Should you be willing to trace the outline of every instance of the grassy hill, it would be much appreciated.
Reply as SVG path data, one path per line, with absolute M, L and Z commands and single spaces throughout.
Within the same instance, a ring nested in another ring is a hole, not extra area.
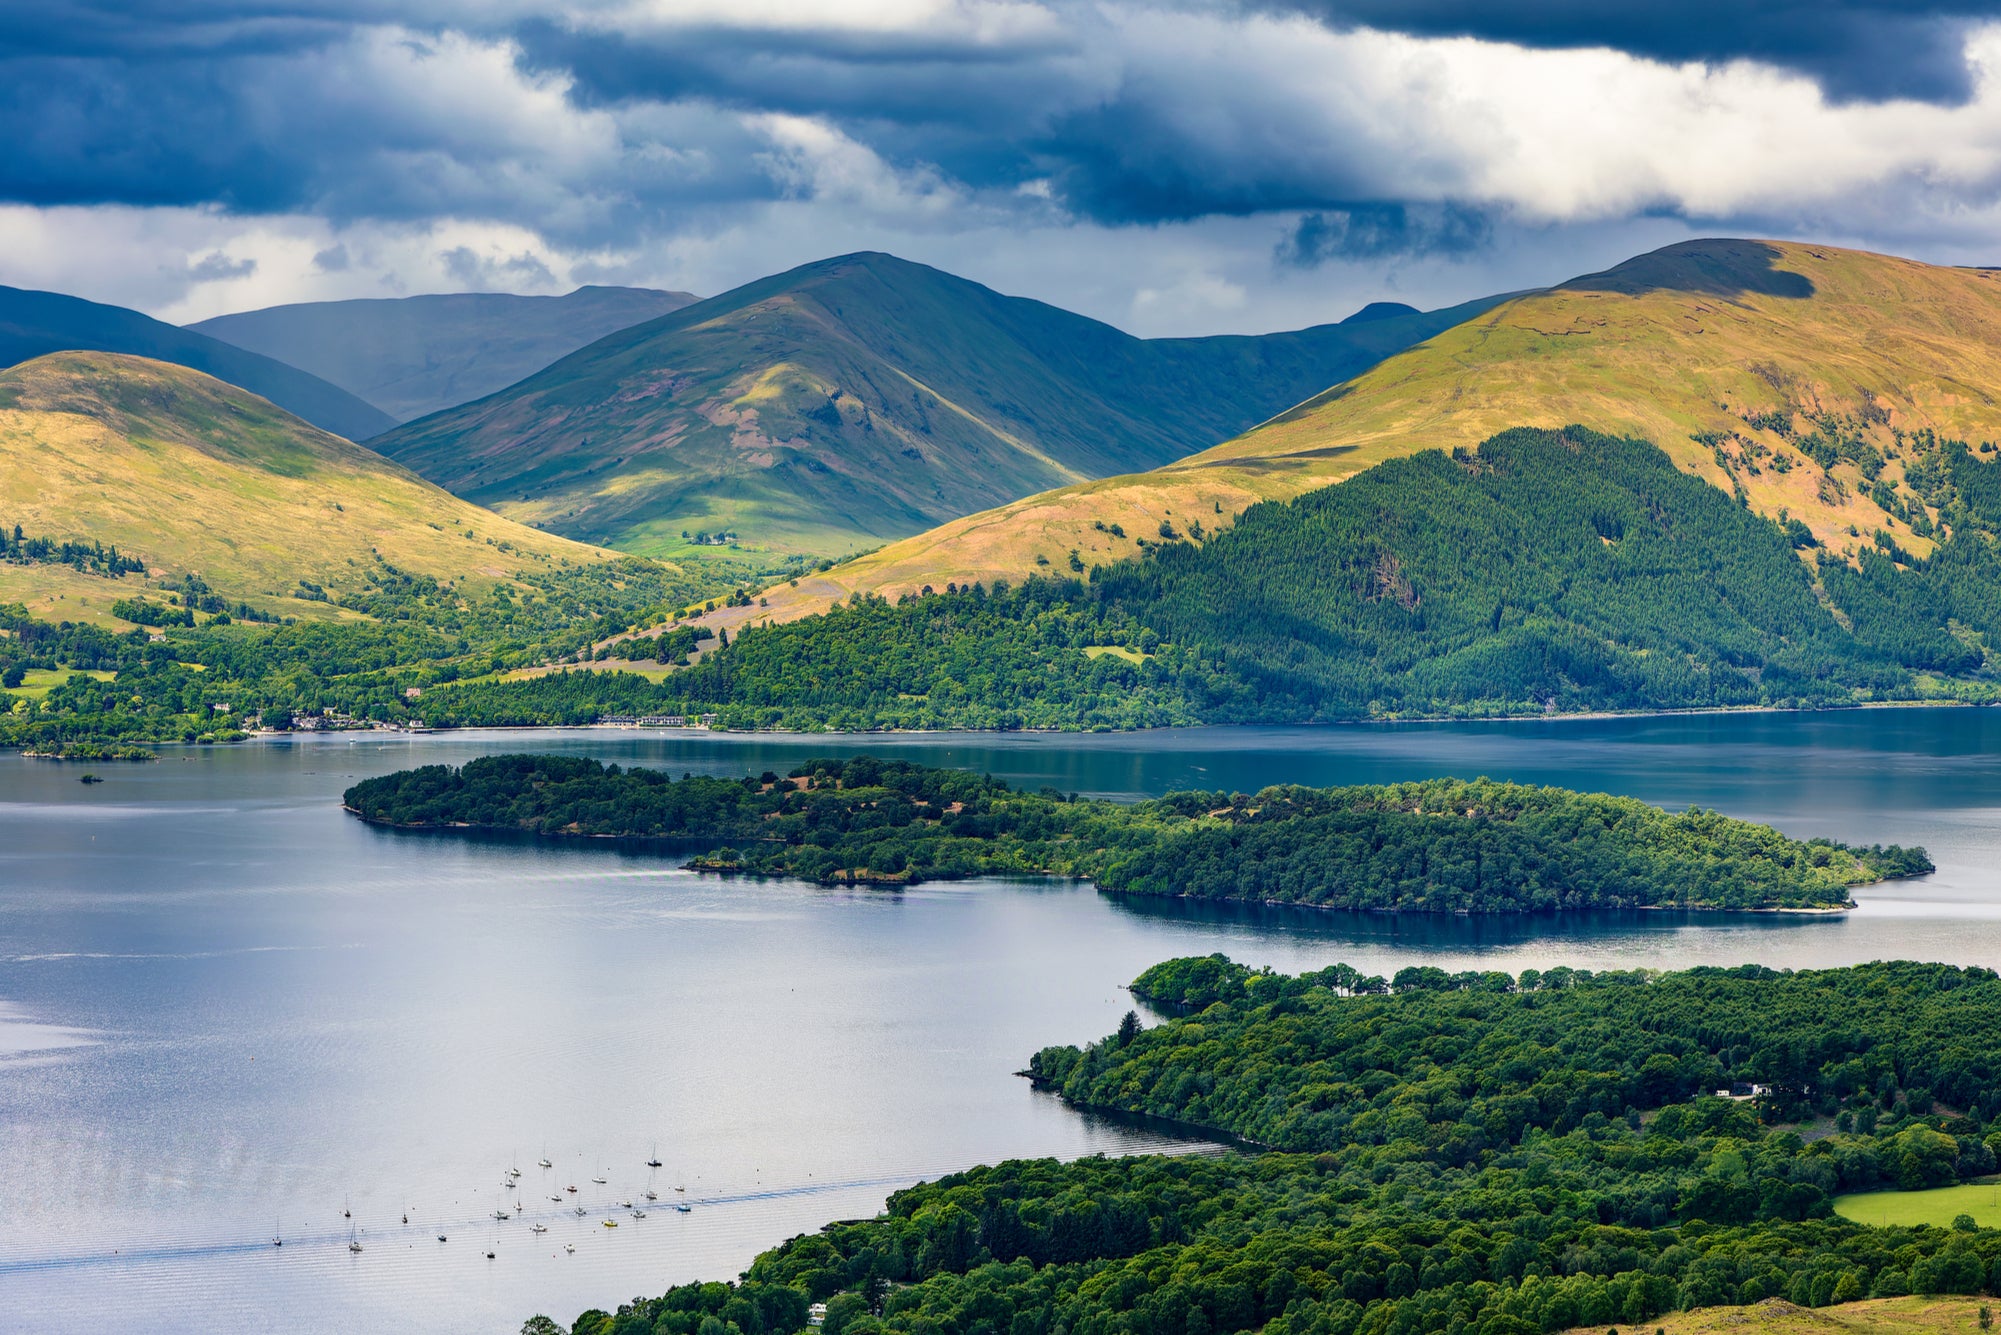
M 225 596 L 289 615 L 342 615 L 316 598 L 297 598 L 304 579 L 335 595 L 370 585 L 384 561 L 409 574 L 486 585 L 571 564 L 596 564 L 615 555 L 527 529 L 453 497 L 367 449 L 313 427 L 262 399 L 199 372 L 157 361 L 103 353 L 51 354 L 0 372 L 0 523 L 31 537 L 108 544 L 142 560 L 157 583 L 174 583 L 193 572 Z M 141 594 L 146 577 L 105 578 L 55 563 L 0 563 L 0 602 L 23 602 L 44 614 L 60 603 L 63 619 L 104 619 L 113 598 Z
M 1667 1313 L 1630 1327 L 1639 1335 L 1650 1329 L 1673 1335 L 1930 1335 L 1934 1332 L 1968 1333 L 1980 1331 L 1979 1312 L 1995 1305 L 1992 1299 L 1941 1295 L 1933 1297 L 1906 1297 L 1868 1300 L 1816 1308 L 1803 1307 L 1778 1298 L 1744 1306 L 1705 1307 L 1693 1311 Z M 1569 1335 L 1603 1335 L 1604 1325 L 1575 1328 Z
M 347 390 L 401 423 L 491 394 L 608 334 L 688 306 L 698 300 L 693 294 L 624 287 L 585 286 L 559 298 L 491 293 L 423 295 L 409 298 L 301 303 L 221 316 L 191 324 L 188 329 L 305 370 Z
M 1087 566 L 1131 555 L 1165 523 L 1183 532 L 1196 519 L 1212 532 L 1258 501 L 1295 497 L 1418 450 L 1470 448 L 1508 427 L 1576 425 L 1657 444 L 1683 470 L 1743 499 L 1756 513 L 1800 519 L 1832 554 L 1851 558 L 1881 528 L 1914 555 L 1929 552 L 1937 507 L 1916 511 L 1903 437 L 1926 430 L 1976 443 L 2001 437 L 2001 273 L 1933 266 L 1890 257 L 1787 242 L 1715 240 L 1680 243 L 1599 273 L 1501 303 L 1225 443 L 1151 472 L 1073 484 L 957 520 L 772 595 L 771 616 L 805 615 L 859 589 L 894 595 L 930 584 L 1022 578 L 1077 551 Z
M 394 419 L 343 389 L 301 369 L 194 331 L 181 329 L 134 311 L 55 293 L 0 287 L 0 367 L 16 365 L 53 352 L 76 350 L 128 354 L 189 367 L 260 396 L 321 429 L 351 439 L 364 439 L 394 426 Z
M 462 496 L 549 530 L 646 554 L 697 555 L 682 534 L 732 532 L 743 546 L 820 555 L 853 551 L 1054 486 L 1157 466 L 1231 434 L 1485 307 L 1483 303 L 1428 315 L 1377 311 L 1367 320 L 1263 337 L 1145 340 L 1041 303 L 1003 296 L 967 280 L 881 254 L 857 254 L 803 266 L 604 338 L 504 391 L 405 426 L 373 443 L 387 454 Z

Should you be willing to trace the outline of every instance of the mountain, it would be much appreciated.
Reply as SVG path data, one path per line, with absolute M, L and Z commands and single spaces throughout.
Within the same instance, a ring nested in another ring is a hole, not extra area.
M 608 334 L 688 306 L 698 300 L 692 294 L 635 288 L 586 286 L 561 297 L 471 293 L 292 304 L 210 318 L 187 328 L 303 369 L 362 398 L 400 423 L 496 392 Z
M 1406 346 L 1456 324 L 1492 302 L 1259 337 L 1141 340 L 1098 322 L 886 255 L 865 252 L 802 266 L 606 337 L 502 392 L 404 426 L 373 444 L 451 491 L 541 528 L 648 554 L 691 551 L 682 534 L 731 532 L 742 544 L 790 552 L 836 553 L 919 532 L 942 521 L 1056 485 L 1157 466 L 1235 433 Z
M 528 529 L 461 501 L 381 457 L 206 374 L 164 362 L 106 353 L 55 353 L 0 371 L 0 524 L 27 537 L 115 546 L 166 580 L 196 573 L 225 597 L 288 613 L 326 612 L 315 599 L 293 600 L 306 580 L 336 594 L 367 587 L 383 570 L 377 557 L 409 575 L 479 584 L 609 559 L 614 555 Z M 0 564 L 0 602 L 23 601 L 42 609 L 64 600 L 68 620 L 80 597 L 103 603 L 138 590 L 139 578 L 111 580 L 77 574 L 61 564 Z
M 1184 535 L 1194 521 L 1213 533 L 1258 500 L 1289 499 L 1421 450 L 1469 450 L 1512 426 L 1581 427 L 1653 443 L 1682 470 L 1738 497 L 1757 514 L 1799 521 L 1827 551 L 1854 560 L 1879 528 L 1913 556 L 1928 554 L 1941 513 L 1912 478 L 1908 437 L 1925 431 L 1976 443 L 2001 437 L 2001 274 L 1798 243 L 1725 239 L 1682 242 L 1597 273 L 1503 302 L 1222 444 L 1148 473 L 1070 485 L 961 519 L 770 594 L 770 617 L 805 615 L 859 590 L 895 595 L 925 586 L 1012 579 L 1062 565 L 1073 549 L 1087 567 L 1138 553 L 1165 527 Z
M 1904 437 L 1910 469 L 1954 530 L 1921 559 L 1882 533 L 1852 562 L 1814 546 L 1805 526 L 1760 516 L 1650 443 L 1572 429 L 1512 428 L 1467 451 L 1418 451 L 1285 502 L 1260 502 L 1202 541 L 1164 541 L 1089 574 L 922 589 L 917 596 L 851 598 L 822 614 L 763 625 L 772 613 L 753 598 L 705 618 L 729 643 L 665 679 L 654 700 L 624 699 L 602 712 L 719 713 L 730 727 L 1089 728 L 1768 706 L 1815 707 L 1893 700 L 2001 701 L 2001 456 L 1926 433 Z M 581 703 L 575 686 L 524 714 L 532 720 Z
M 196 332 L 184 330 L 133 311 L 56 293 L 0 287 L 0 367 L 15 365 L 52 352 L 75 350 L 130 354 L 193 368 L 264 398 L 321 429 L 354 440 L 374 436 L 394 425 L 395 420 L 343 389 L 302 370 Z

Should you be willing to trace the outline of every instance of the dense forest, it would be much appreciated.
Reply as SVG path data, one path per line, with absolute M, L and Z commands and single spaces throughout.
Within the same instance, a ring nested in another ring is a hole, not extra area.
M 422 697 L 442 684 L 468 677 L 493 679 L 515 669 L 588 656 L 598 643 L 668 615 L 701 588 L 666 568 L 643 561 L 564 567 L 478 590 L 445 585 L 378 560 L 360 587 L 340 596 L 339 605 L 368 619 L 276 621 L 192 573 L 161 582 L 163 602 L 113 584 L 110 608 L 131 630 L 36 618 L 24 605 L 0 603 L 0 692 L 10 676 L 38 669 L 63 674 L 55 685 L 27 694 L 0 694 L 0 743 L 50 750 L 111 741 L 194 741 L 214 738 L 251 717 L 281 728 L 297 716 L 329 714 L 388 723 L 419 722 Z M 651 689 L 641 676 L 579 673 L 642 688 Z M 324 588 L 304 585 L 296 592 L 305 601 L 334 601 Z M 107 559 L 128 560 L 106 548 Z
M 750 631 L 657 689 L 675 710 L 717 711 L 730 725 L 1116 727 L 1208 722 L 1301 722 L 1391 716 L 1488 716 L 1557 710 L 1836 705 L 1887 699 L 1996 697 L 1986 646 L 2001 634 L 2001 461 L 1923 432 L 1904 439 L 1906 482 L 1919 499 L 1885 493 L 1915 531 L 1945 538 L 1929 558 L 1915 558 L 1887 532 L 1868 536 L 1854 565 L 1821 549 L 1803 525 L 1765 520 L 1715 486 L 1682 472 L 1655 446 L 1574 429 L 1507 431 L 1473 452 L 1425 453 L 1391 461 L 1288 503 L 1261 503 L 1203 542 L 1182 534 L 1118 564 L 1014 586 L 955 588 L 890 603 L 866 597 L 805 621 Z M 518 709 L 552 718 L 581 684 L 553 681 L 522 689 Z M 1872 448 L 1830 428 L 1822 451 L 1835 461 Z
M 1898 963 L 1792 974 L 1752 966 L 1669 974 L 1400 972 L 1392 985 L 1340 966 L 1302 977 L 1280 977 L 1213 959 L 1159 965 L 1135 984 L 1187 1013 L 1148 1029 L 1133 1021 L 1089 1048 L 1045 1048 L 1030 1069 L 1073 1103 L 1160 1114 L 1272 1147 L 1249 1153 L 999 1163 L 896 1193 L 878 1219 L 836 1224 L 760 1255 L 738 1283 L 692 1284 L 575 1320 L 573 1335 L 791 1335 L 804 1302 L 826 1303 L 826 1335 L 1529 1335 L 1581 1326 L 1630 1328 L 1672 1310 L 1782 1298 L 1813 1308 L 1870 1296 L 2001 1291 L 2001 1233 L 1962 1219 L 1950 1227 L 1872 1228 L 1833 1216 L 1831 1197 L 1852 1190 L 1945 1185 L 1993 1172 L 2001 1142 L 2001 979 L 1990 970 Z M 1757 1085 L 1757 1097 L 1715 1096 Z
M 1883 454 L 1840 423 L 1812 421 L 1801 458 L 1877 469 L 1885 500 L 1911 537 L 1859 533 L 1853 564 L 1797 523 L 1765 520 L 1647 444 L 1582 431 L 1511 430 L 1471 452 L 1410 455 L 1287 503 L 1264 503 L 1198 540 L 1194 523 L 1129 561 L 1022 582 L 954 585 L 896 600 L 859 596 L 816 618 L 745 630 L 689 662 L 701 631 L 681 623 L 649 641 L 633 635 L 706 606 L 750 604 L 754 590 L 704 585 L 645 562 L 551 571 L 537 581 L 477 590 L 440 584 L 380 562 L 340 604 L 369 619 L 260 627 L 243 598 L 207 587 L 167 605 L 127 594 L 118 604 L 136 628 L 122 636 L 0 608 L 0 667 L 119 673 L 118 691 L 97 684 L 0 699 L 0 743 L 194 738 L 208 729 L 192 695 L 276 720 L 333 710 L 358 719 L 437 726 L 576 725 L 616 716 L 711 715 L 726 728 L 1103 728 L 1733 706 L 1827 707 L 1886 700 L 2001 698 L 1988 647 L 2001 633 L 2001 455 L 1923 433 L 1898 437 L 1899 488 L 1889 491 Z M 677 668 L 664 678 L 590 668 L 592 661 L 637 652 Z M 1923 558 L 1906 549 L 1920 535 L 1937 545 Z M 302 583 L 297 598 L 332 597 Z
M 1480 780 L 1440 780 L 1330 789 L 1273 786 L 1255 795 L 1187 791 L 1133 804 L 1016 792 L 992 777 L 868 757 L 810 761 L 790 772 L 734 780 L 607 765 L 585 758 L 515 755 L 418 768 L 362 781 L 346 790 L 345 806 L 367 821 L 404 827 L 518 831 L 550 836 L 682 839 L 708 845 L 692 867 L 834 882 L 892 884 L 981 875 L 1057 874 L 1084 877 L 1113 892 L 1380 911 L 1486 913 L 1606 907 L 1823 908 L 1847 905 L 1851 886 L 1932 870 L 1922 849 L 1853 849 L 1824 840 L 1794 841 L 1772 829 L 1697 809 L 1672 814 L 1632 799 Z

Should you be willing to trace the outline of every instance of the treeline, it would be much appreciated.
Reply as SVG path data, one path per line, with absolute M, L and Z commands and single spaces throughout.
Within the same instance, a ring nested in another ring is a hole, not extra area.
M 1450 780 L 1329 789 L 1273 787 L 1254 795 L 1190 791 L 1133 804 L 1019 792 L 994 778 L 867 757 L 808 761 L 785 776 L 683 777 L 580 758 L 512 755 L 403 771 L 354 784 L 343 802 L 366 821 L 399 826 L 504 830 L 555 836 L 688 839 L 711 845 L 693 867 L 833 882 L 899 884 L 982 875 L 1058 874 L 1085 877 L 1113 892 L 1380 911 L 1490 913 L 1605 907 L 1822 908 L 1845 906 L 1851 886 L 1933 869 L 1922 849 L 1853 849 L 1824 840 L 1797 842 L 1772 829 L 1697 809 L 1672 814 L 1637 800 L 1480 780 Z
M 119 552 L 115 545 L 107 546 L 100 541 L 53 540 L 46 537 L 25 535 L 21 525 L 15 524 L 10 528 L 0 524 L 0 560 L 18 564 L 57 564 L 69 566 L 79 571 L 117 578 L 129 573 L 145 574 L 146 566 L 143 561 Z
M 1434 1335 L 1512 1335 L 1650 1323 L 1667 1311 L 1780 1297 L 1811 1308 L 1866 1296 L 2001 1291 L 2001 1233 L 1972 1226 L 1876 1229 L 1832 1216 L 1831 1197 L 1846 1190 L 1944 1185 L 1993 1171 L 2001 1134 L 2001 980 L 1991 971 L 1903 963 L 1785 975 L 1758 967 L 1665 974 L 1483 975 L 1485 987 L 1403 985 L 1393 994 L 1342 995 L 1324 974 L 1289 979 L 1225 965 L 1233 995 L 1196 1014 L 1037 1056 L 1034 1069 L 1077 1103 L 1162 1114 L 1280 1147 L 1267 1153 L 1000 1163 L 895 1194 L 879 1219 L 834 1225 L 760 1255 L 739 1285 L 693 1285 L 576 1320 L 574 1335 L 778 1335 L 795 1310 L 779 1289 L 825 1304 L 830 1335 Z M 1715 1098 L 1714 1089 L 1767 1085 L 1760 1099 Z

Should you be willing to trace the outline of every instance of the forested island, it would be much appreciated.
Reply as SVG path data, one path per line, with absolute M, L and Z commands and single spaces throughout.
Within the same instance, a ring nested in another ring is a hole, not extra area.
M 692 1284 L 574 1321 L 573 1335 L 793 1335 L 809 1302 L 827 1304 L 823 1335 L 1528 1335 L 1580 1326 L 1627 1328 L 1673 1310 L 1782 1298 L 1810 1308 L 1872 1296 L 2001 1291 L 2001 1233 L 1963 1220 L 1881 1229 L 1835 1217 L 1831 1198 L 1854 1189 L 1938 1187 L 1994 1172 L 2001 1143 L 2001 977 L 1987 969 L 1896 963 L 1788 974 L 1756 966 L 1668 973 L 1401 973 L 1381 991 L 1344 966 L 1294 978 L 1251 970 L 1217 957 L 1149 969 L 1135 989 L 1194 1013 L 1034 1057 L 1032 1073 L 1075 1105 L 1159 1114 L 1268 1145 L 1268 1152 L 999 1163 L 895 1193 L 878 1219 L 832 1225 L 760 1255 L 739 1283 Z
M 559 838 L 672 839 L 707 846 L 689 865 L 702 870 L 891 886 L 983 875 L 1053 875 L 1086 878 L 1111 892 L 1359 910 L 1482 914 L 1588 908 L 1832 909 L 1847 906 L 1853 886 L 1932 870 L 1924 850 L 1792 840 L 1774 829 L 1695 808 L 1674 814 L 1632 799 L 1475 779 L 1332 788 L 1272 787 L 1257 793 L 1185 792 L 1131 804 L 1015 790 L 995 777 L 866 756 L 808 761 L 785 776 L 682 777 L 573 757 L 507 755 L 408 770 L 356 783 L 343 795 L 345 807 L 368 822 L 405 828 L 517 832 Z

